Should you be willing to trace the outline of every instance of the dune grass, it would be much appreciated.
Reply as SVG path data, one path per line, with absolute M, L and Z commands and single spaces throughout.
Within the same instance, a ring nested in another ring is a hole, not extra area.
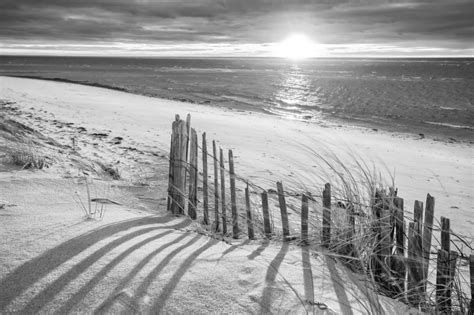
M 310 146 L 303 144 L 289 144 L 288 153 L 292 163 L 298 163 L 291 155 L 291 145 L 297 145 L 299 150 L 303 149 L 311 158 L 313 165 L 295 165 L 305 171 L 302 177 L 289 176 L 278 179 L 283 181 L 287 206 L 290 213 L 290 227 L 292 236 L 300 234 L 301 196 L 304 192 L 310 198 L 310 215 L 309 220 L 310 232 L 309 247 L 316 252 L 323 250 L 326 255 L 336 259 L 355 272 L 366 276 L 366 286 L 379 293 L 417 307 L 423 311 L 432 312 L 436 310 L 436 285 L 429 279 L 427 283 L 420 284 L 412 290 L 407 292 L 404 286 L 404 280 L 393 274 L 391 268 L 401 264 L 406 266 L 405 258 L 396 253 L 392 256 L 393 262 L 381 256 L 379 252 L 382 244 L 386 244 L 386 240 L 381 240 L 379 234 L 381 229 L 391 229 L 390 218 L 385 215 L 394 211 L 394 199 L 397 195 L 395 176 L 383 162 L 377 161 L 377 165 L 382 165 L 382 169 L 377 169 L 376 164 L 348 149 L 345 156 L 339 156 L 330 150 L 326 144 L 317 143 Z M 270 218 L 273 231 L 272 241 L 284 241 L 281 229 L 281 219 L 278 207 L 278 199 L 274 179 L 261 179 L 257 185 L 246 178 L 236 175 L 237 185 L 241 192 L 248 183 L 252 189 L 251 202 L 255 231 L 259 238 L 264 238 L 262 210 L 260 195 L 261 191 L 267 191 L 270 205 Z M 323 249 L 321 239 L 322 217 L 322 190 L 325 183 L 331 183 L 331 241 L 328 249 Z M 452 286 L 452 311 L 459 312 L 468 309 L 469 300 L 462 283 L 467 283 L 457 265 Z M 215 231 L 213 204 L 215 189 L 209 179 L 210 223 L 205 229 L 215 237 L 223 238 L 231 236 L 232 224 L 229 192 L 225 192 L 227 231 L 226 235 L 221 235 L 222 225 L 219 231 Z M 238 193 L 238 205 L 241 237 L 246 235 L 246 229 L 245 200 L 242 193 Z M 434 233 L 431 251 L 436 252 L 439 242 Z M 385 207 L 386 213 L 377 217 L 374 210 L 377 207 Z M 405 210 L 405 222 L 413 222 L 413 214 Z M 219 204 L 219 219 L 223 220 L 223 210 Z M 432 254 L 431 266 L 436 266 L 436 260 Z M 407 234 L 403 250 L 407 253 Z M 375 273 L 376 268 L 382 268 L 380 275 Z M 471 243 L 465 240 L 467 248 L 472 248 Z M 226 182 L 229 178 L 229 174 L 226 170 Z M 301 244 L 296 237 L 296 244 Z M 209 165 L 212 168 L 212 161 Z
M 108 200 L 107 198 L 110 187 L 110 185 L 106 185 L 102 188 L 94 184 L 94 180 L 84 176 L 77 178 L 77 182 L 71 183 L 71 187 L 75 187 L 72 194 L 73 201 L 74 200 L 83 213 L 86 220 L 102 220 L 105 215 L 107 207 L 107 203 L 101 202 L 97 202 L 97 200 Z M 84 190 L 77 189 L 84 184 Z
M 41 153 L 40 149 L 30 144 L 17 144 L 12 148 L 8 148 L 6 151 L 6 155 L 7 163 L 17 166 L 21 167 L 23 169 L 40 169 L 47 168 L 52 164 L 51 159 L 45 156 Z

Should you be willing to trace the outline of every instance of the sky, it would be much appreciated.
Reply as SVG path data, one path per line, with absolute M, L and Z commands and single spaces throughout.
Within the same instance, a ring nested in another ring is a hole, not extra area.
M 0 55 L 72 55 L 127 56 L 178 56 L 189 57 L 212 56 L 278 56 L 282 43 L 293 34 L 303 35 L 311 45 L 302 46 L 310 57 L 378 57 L 461 56 L 474 57 L 474 0 L 312 0 L 121 0 L 0 0 Z

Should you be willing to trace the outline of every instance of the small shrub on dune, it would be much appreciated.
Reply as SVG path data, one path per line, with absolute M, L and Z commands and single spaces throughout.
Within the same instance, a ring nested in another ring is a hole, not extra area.
M 119 171 L 118 168 L 111 165 L 104 164 L 100 162 L 97 162 L 97 163 L 105 174 L 111 177 L 112 179 L 117 180 L 121 179 L 121 176 Z
M 7 156 L 8 162 L 12 164 L 20 167 L 24 169 L 39 169 L 48 168 L 50 165 L 49 159 L 43 155 L 36 149 L 30 146 L 26 147 L 21 146 L 10 150 L 7 152 Z

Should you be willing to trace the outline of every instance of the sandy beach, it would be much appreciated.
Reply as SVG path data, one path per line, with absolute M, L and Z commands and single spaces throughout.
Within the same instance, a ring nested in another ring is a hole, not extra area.
M 220 312 L 224 308 L 231 312 L 264 312 L 292 310 L 302 314 L 311 309 L 318 314 L 378 312 L 374 305 L 391 314 L 403 307 L 391 300 L 382 298 L 375 304 L 375 295 L 365 290 L 358 279 L 322 255 L 310 256 L 299 247 L 255 241 L 226 244 L 195 233 L 187 219 L 177 219 L 166 214 L 169 145 L 172 122 L 177 114 L 184 118 L 188 112 L 198 133 L 206 132 L 208 140 L 216 140 L 219 147 L 234 150 L 236 173 L 267 189 L 274 188 L 277 179 L 319 194 L 325 181 L 319 178 L 325 171 L 310 151 L 333 154 L 350 166 L 356 157 L 375 167 L 390 181 L 391 173 L 410 217 L 415 199 L 425 201 L 427 192 L 436 197 L 435 220 L 442 216 L 450 217 L 452 231 L 472 238 L 474 205 L 472 191 L 474 184 L 474 145 L 467 143 L 449 143 L 407 134 L 393 134 L 360 127 L 344 126 L 334 123 L 315 124 L 259 113 L 165 100 L 83 85 L 20 78 L 0 77 L 0 98 L 3 113 L 45 136 L 32 139 L 43 143 L 53 163 L 48 170 L 34 171 L 5 168 L 0 172 L 2 209 L 6 223 L 0 234 L 3 239 L 0 276 L 2 282 L 11 289 L 2 295 L 1 310 L 34 312 L 103 310 L 110 312 L 145 311 L 151 309 L 174 312 L 196 309 Z M 118 203 L 109 206 L 103 221 L 84 221 L 72 194 L 77 187 L 78 168 L 94 177 L 97 196 L 107 188 L 107 197 Z M 111 183 L 94 175 L 91 161 L 99 161 L 120 170 L 121 180 Z M 325 302 L 330 308 L 326 312 L 304 303 L 308 295 L 308 265 L 314 284 L 312 300 Z M 144 261 L 153 263 L 156 269 L 148 265 L 134 278 L 124 282 L 123 274 Z M 236 265 L 240 270 L 227 278 Z M 173 259 L 172 268 L 163 269 Z M 146 256 L 155 251 L 157 256 Z
M 336 125 L 329 122 L 319 125 L 284 119 L 274 116 L 250 112 L 226 110 L 220 108 L 153 98 L 104 89 L 71 84 L 27 79 L 1 77 L 1 98 L 13 102 L 24 112 L 35 116 L 30 123 L 40 129 L 48 127 L 41 120 L 57 121 L 64 123 L 74 123 L 74 127 L 83 127 L 92 133 L 106 132 L 109 141 L 115 137 L 123 137 L 120 147 L 132 147 L 166 156 L 168 152 L 171 124 L 176 113 L 184 118 L 188 112 L 192 115 L 192 126 L 200 133 L 206 131 L 208 140 L 215 140 L 223 149 L 234 149 L 237 173 L 264 185 L 272 185 L 271 181 L 284 180 L 291 176 L 317 192 L 324 183 L 315 181 L 315 174 L 319 172 L 314 162 L 314 156 L 308 152 L 308 148 L 320 153 L 331 152 L 350 164 L 355 156 L 376 167 L 390 181 L 390 174 L 394 176 L 395 185 L 399 188 L 399 196 L 405 199 L 406 210 L 411 211 L 415 199 L 425 201 L 427 192 L 436 198 L 435 215 L 450 217 L 453 231 L 467 235 L 471 234 L 474 226 L 472 189 L 474 185 L 474 145 L 467 143 L 449 143 L 407 134 L 391 134 L 364 128 Z M 104 158 L 113 162 L 116 157 L 104 152 Z M 124 172 L 129 166 L 122 159 Z M 120 154 L 132 152 L 124 148 Z M 71 142 L 63 136 L 62 141 Z M 102 143 L 100 138 L 95 142 Z

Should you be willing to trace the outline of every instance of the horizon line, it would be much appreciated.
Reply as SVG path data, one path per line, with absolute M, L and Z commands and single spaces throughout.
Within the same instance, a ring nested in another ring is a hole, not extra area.
M 363 56 L 359 55 L 317 56 L 298 59 L 294 59 L 277 56 L 246 56 L 224 55 L 219 56 L 213 55 L 188 56 L 186 55 L 160 55 L 156 56 L 146 55 L 111 55 L 107 56 L 98 54 L 97 55 L 91 54 L 67 54 L 63 55 L 57 54 L 0 54 L 0 57 L 49 57 L 94 58 L 132 58 L 155 59 L 232 59 L 279 59 L 297 62 L 308 60 L 323 59 L 438 59 L 442 58 L 447 59 L 474 59 L 474 55 L 461 55 L 457 56 L 449 55 L 418 55 L 414 56 L 400 55 L 389 55 L 385 56 L 375 55 L 369 55 Z

